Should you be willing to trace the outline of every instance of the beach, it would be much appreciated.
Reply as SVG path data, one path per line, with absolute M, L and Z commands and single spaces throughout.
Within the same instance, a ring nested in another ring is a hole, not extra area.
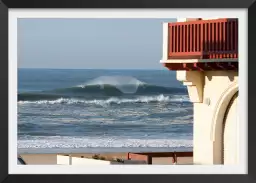
M 57 163 L 56 158 L 57 154 L 52 153 L 50 154 L 19 154 L 28 165 L 56 165 Z M 97 155 L 104 157 L 107 159 L 111 159 L 115 158 L 127 160 L 127 153 L 102 153 Z M 166 158 L 153 158 L 152 160 L 152 164 L 155 165 L 172 165 L 172 157 L 168 158 L 164 157 Z M 74 153 L 68 154 L 62 153 L 64 154 L 58 154 L 58 155 L 69 155 L 73 157 L 79 157 L 88 158 L 92 158 L 92 156 L 96 154 L 92 153 Z M 178 158 L 178 163 L 176 164 L 189 164 L 193 162 L 192 157 L 181 157 L 183 158 Z
M 186 89 L 180 83 L 175 80 L 175 74 L 167 71 L 152 70 L 148 71 L 128 70 L 107 70 L 103 72 L 102 70 L 89 70 L 85 69 L 79 70 L 65 69 L 61 70 L 55 69 L 19 69 L 18 118 L 18 154 L 21 155 L 28 164 L 56 164 L 56 160 L 57 154 L 62 155 L 69 155 L 81 157 L 90 158 L 95 154 L 99 154 L 107 159 L 112 158 L 127 159 L 127 152 L 165 152 L 192 151 L 193 130 L 192 113 L 193 109 L 188 97 Z M 153 164 L 172 164 L 172 158 L 153 158 Z M 190 162 L 189 158 L 185 161 Z

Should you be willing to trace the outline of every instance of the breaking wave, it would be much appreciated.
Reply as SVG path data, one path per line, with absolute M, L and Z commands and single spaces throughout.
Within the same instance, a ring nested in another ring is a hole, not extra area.
M 132 77 L 125 77 L 101 76 L 86 83 L 82 85 L 77 86 L 68 88 L 60 88 L 52 90 L 46 91 L 26 93 L 18 93 L 18 101 L 28 101 L 51 100 L 56 100 L 58 99 L 63 100 L 63 98 L 68 99 L 72 98 L 95 99 L 114 96 L 117 97 L 117 96 L 136 95 L 146 96 L 150 95 L 169 94 L 179 94 L 179 93 L 183 94 L 187 92 L 184 88 L 177 88 L 160 86 L 152 85 L 147 84 Z
M 22 104 L 51 104 L 49 105 L 58 104 L 87 104 L 106 105 L 114 104 L 131 103 L 143 103 L 170 102 L 189 102 L 189 98 L 188 97 L 172 98 L 168 96 L 165 96 L 161 94 L 162 95 L 152 96 L 143 96 L 131 99 L 126 98 L 122 98 L 112 97 L 108 99 L 104 100 L 102 99 L 86 100 L 67 98 L 62 98 L 54 100 L 49 100 L 29 101 L 20 101 L 17 103 Z

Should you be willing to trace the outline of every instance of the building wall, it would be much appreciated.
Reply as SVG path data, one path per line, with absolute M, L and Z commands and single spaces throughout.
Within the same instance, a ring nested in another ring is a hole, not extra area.
M 223 147 L 221 144 L 222 140 L 222 131 L 220 123 L 220 120 L 219 120 L 226 110 L 225 106 L 228 106 L 229 101 L 232 96 L 226 97 L 226 100 L 220 100 L 225 96 L 229 96 L 224 93 L 230 90 L 227 90 L 238 81 L 238 72 L 232 71 L 207 71 L 201 76 L 204 77 L 203 92 L 203 103 L 194 103 L 194 139 L 193 143 L 194 147 L 194 164 L 221 164 L 222 156 L 221 152 Z M 219 109 L 221 105 L 222 109 Z
M 72 157 L 60 155 L 57 155 L 57 164 L 60 165 L 106 165 L 117 164 L 121 164 L 117 162 L 113 162 L 105 160 L 99 160 L 87 158 L 76 157 Z
M 237 115 L 233 115 L 238 113 L 237 108 L 238 108 L 237 103 L 238 100 L 237 99 L 238 95 L 234 95 L 234 97 L 231 101 L 228 108 L 227 113 L 225 120 L 224 129 L 224 138 L 223 140 L 225 145 L 224 146 L 224 164 L 227 165 L 233 165 L 238 163 L 238 153 L 239 149 L 238 142 L 239 141 L 238 138 L 239 137 L 237 128 L 238 126 L 238 120 Z

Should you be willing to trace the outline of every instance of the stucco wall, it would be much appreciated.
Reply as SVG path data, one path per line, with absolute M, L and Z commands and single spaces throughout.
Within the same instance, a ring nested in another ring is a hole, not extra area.
M 66 156 L 60 155 L 58 155 L 57 158 L 57 164 L 62 165 L 70 165 L 68 164 L 75 165 L 114 165 L 131 164 L 146 164 L 146 162 L 142 161 L 128 160 L 124 160 L 124 163 L 112 161 L 103 160 L 99 160 L 87 158 L 73 157 Z
M 65 156 L 61 155 L 57 155 L 57 164 L 62 165 L 70 165 L 68 164 L 75 165 L 104 165 L 119 164 L 118 162 L 114 162 L 102 160 L 98 160 L 86 158 L 74 157 Z
M 239 163 L 238 159 L 239 147 L 240 146 L 237 146 L 239 140 L 238 139 L 239 135 L 238 130 L 238 119 L 236 114 L 238 113 L 237 108 L 238 108 L 237 101 L 237 96 L 236 94 L 230 103 L 228 110 L 227 116 L 225 121 L 224 130 L 224 153 L 224 164 L 227 165 L 233 165 Z
M 221 129 L 217 127 L 217 128 L 213 129 L 215 117 L 218 106 L 220 106 L 220 99 L 224 96 L 226 91 L 233 85 L 238 82 L 238 72 L 232 71 L 208 71 L 203 74 L 204 79 L 203 92 L 203 103 L 194 103 L 194 139 L 193 143 L 194 147 L 194 155 L 193 160 L 195 164 L 220 164 L 222 156 L 220 152 L 222 151 L 222 147 L 220 143 L 221 139 Z M 225 100 L 226 106 L 230 101 Z M 220 110 L 224 113 L 226 110 Z

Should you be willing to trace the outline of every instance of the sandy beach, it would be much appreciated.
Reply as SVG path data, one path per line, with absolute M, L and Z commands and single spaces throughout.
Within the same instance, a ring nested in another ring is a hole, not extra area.
M 57 163 L 57 154 L 53 153 L 51 154 L 20 154 L 20 155 L 28 165 L 56 165 Z M 101 154 L 96 154 L 98 155 L 101 157 L 103 157 L 106 159 L 115 159 L 117 158 L 126 160 L 127 158 L 127 153 L 103 153 Z M 152 160 L 152 164 L 155 165 L 171 165 L 172 163 L 172 159 L 171 157 L 165 158 L 153 158 Z M 92 158 L 93 155 L 96 155 L 93 153 L 75 153 L 67 154 L 61 153 L 58 155 L 70 155 L 73 157 L 79 157 L 88 158 Z M 193 162 L 192 157 L 181 157 L 183 158 L 178 158 L 178 163 L 176 164 L 189 164 Z

